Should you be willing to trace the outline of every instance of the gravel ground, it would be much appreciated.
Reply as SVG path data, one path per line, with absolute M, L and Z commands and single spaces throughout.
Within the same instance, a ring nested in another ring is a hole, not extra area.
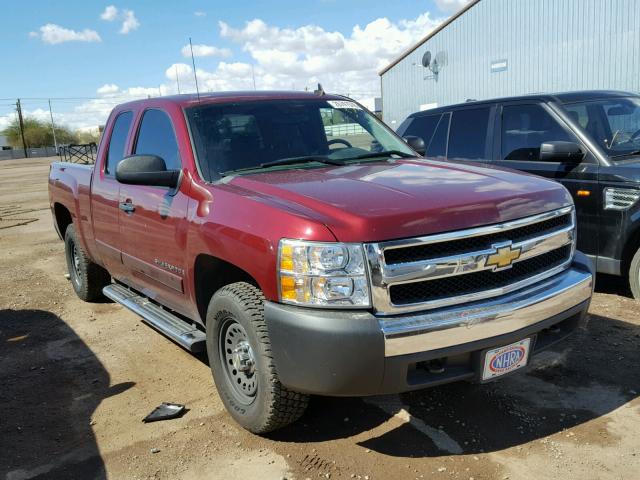
M 637 360 L 640 343 L 640 308 L 617 278 L 600 276 L 587 330 L 570 337 L 568 350 L 546 351 L 527 372 L 486 385 L 458 384 L 403 395 L 365 399 L 314 398 L 301 422 L 262 439 L 243 431 L 227 416 L 213 385 L 206 358 L 193 356 L 143 324 L 138 317 L 113 303 L 86 304 L 77 299 L 65 277 L 63 245 L 54 232 L 48 205 L 46 184 L 49 159 L 2 161 L 0 169 L 0 477 L 10 480 L 33 478 L 194 479 L 304 479 L 308 478 L 405 479 L 631 479 L 640 478 L 640 371 Z M 181 419 L 145 424 L 140 420 L 162 401 L 184 403 L 189 410 Z

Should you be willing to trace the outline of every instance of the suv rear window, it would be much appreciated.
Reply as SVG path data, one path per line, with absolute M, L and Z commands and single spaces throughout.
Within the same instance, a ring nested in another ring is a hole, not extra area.
M 465 109 L 454 111 L 451 120 L 447 158 L 452 159 L 477 160 L 487 158 L 487 136 L 490 110 L 489 106 L 484 108 Z

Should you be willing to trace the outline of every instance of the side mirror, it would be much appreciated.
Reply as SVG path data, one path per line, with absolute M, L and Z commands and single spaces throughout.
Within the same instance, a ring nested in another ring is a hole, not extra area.
M 402 139 L 415 151 L 421 155 L 424 155 L 426 152 L 426 148 L 424 140 L 420 137 L 414 136 L 406 136 Z
M 559 141 L 543 142 L 540 147 L 539 160 L 543 161 L 571 163 L 580 163 L 584 158 L 585 154 L 580 146 L 573 142 Z
M 167 170 L 165 162 L 163 159 L 155 155 L 132 155 L 121 160 L 118 164 L 116 170 L 116 180 L 121 183 L 126 184 L 155 186 L 159 186 L 173 188 L 177 187 L 180 174 L 180 170 Z

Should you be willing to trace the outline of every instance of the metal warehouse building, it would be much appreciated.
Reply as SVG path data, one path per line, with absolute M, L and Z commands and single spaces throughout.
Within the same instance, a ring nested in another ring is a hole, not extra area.
M 531 93 L 594 89 L 613 89 L 640 92 L 640 0 L 475 0 L 398 58 L 381 73 L 383 119 L 394 129 L 412 112 L 466 101 Z

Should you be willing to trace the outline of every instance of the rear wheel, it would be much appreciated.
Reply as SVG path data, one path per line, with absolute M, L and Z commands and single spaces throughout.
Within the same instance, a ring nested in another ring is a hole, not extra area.
M 634 255 L 630 264 L 629 273 L 629 282 L 630 288 L 634 298 L 637 300 L 640 300 L 640 247 Z
M 271 347 L 264 317 L 263 303 L 265 299 L 259 289 L 247 283 L 239 282 L 224 287 L 214 294 L 207 311 L 207 351 L 216 387 L 225 406 L 234 419 L 244 428 L 256 434 L 263 434 L 285 426 L 297 420 L 305 411 L 309 396 L 289 390 L 280 384 L 271 353 Z
M 91 261 L 82 248 L 78 240 L 73 223 L 67 227 L 65 234 L 65 252 L 67 265 L 71 283 L 78 297 L 83 300 L 89 302 L 97 300 L 102 297 L 102 289 L 111 282 L 110 274 L 102 267 Z

